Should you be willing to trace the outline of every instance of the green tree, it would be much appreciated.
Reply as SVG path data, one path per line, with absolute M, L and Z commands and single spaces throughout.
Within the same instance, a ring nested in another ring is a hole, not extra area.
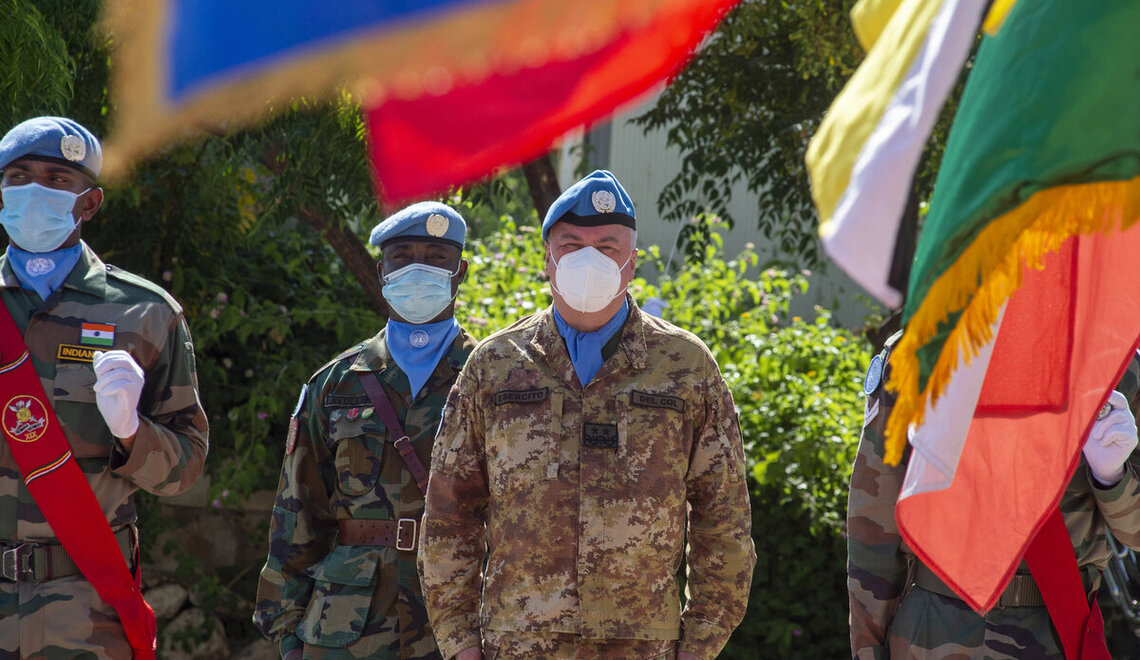
M 692 62 L 661 95 L 654 107 L 634 120 L 645 130 L 665 130 L 668 144 L 681 152 L 681 170 L 666 186 L 657 202 L 661 216 L 672 221 L 705 220 L 685 225 L 678 238 L 678 247 L 686 245 L 689 260 L 700 260 L 712 232 L 708 219 L 718 217 L 733 226 L 737 221 L 729 209 L 733 188 L 741 182 L 758 197 L 756 215 L 758 227 L 787 262 L 817 269 L 823 262 L 804 159 L 807 146 L 829 105 L 864 57 L 850 24 L 849 13 L 856 0 L 816 0 L 788 1 L 746 0 L 729 13 Z M 946 108 L 915 176 L 915 201 L 927 200 L 960 87 Z

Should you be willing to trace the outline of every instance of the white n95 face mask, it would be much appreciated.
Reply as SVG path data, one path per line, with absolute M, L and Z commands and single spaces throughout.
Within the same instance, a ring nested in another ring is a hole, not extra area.
M 555 281 L 550 285 L 566 302 L 570 307 L 580 312 L 589 313 L 600 311 L 616 297 L 624 292 L 621 288 L 622 271 L 632 258 L 632 253 L 620 267 L 611 259 L 596 249 L 588 246 L 564 255 L 560 261 L 555 261 Z
M 36 183 L 3 187 L 1 191 L 3 207 L 0 211 L 0 222 L 4 227 L 10 239 L 20 248 L 28 252 L 37 253 L 51 252 L 61 246 L 80 223 L 72 214 L 77 198 L 88 191 L 73 193 L 69 191 L 48 188 Z
M 384 276 L 382 294 L 390 306 L 400 317 L 413 324 L 426 323 L 443 312 L 455 297 L 451 291 L 451 280 L 460 270 L 454 272 L 420 263 L 412 263 Z

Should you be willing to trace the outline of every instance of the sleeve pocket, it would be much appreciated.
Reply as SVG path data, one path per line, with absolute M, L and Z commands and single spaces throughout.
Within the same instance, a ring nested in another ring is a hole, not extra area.
M 332 648 L 343 648 L 360 638 L 372 607 L 374 598 L 383 599 L 389 590 L 391 599 L 395 597 L 395 589 L 376 589 L 378 553 L 375 549 L 362 549 L 357 546 L 338 546 L 319 563 L 308 569 L 307 574 L 314 579 L 313 592 L 304 616 L 298 626 L 297 636 L 310 645 Z M 378 611 L 382 604 L 377 603 Z

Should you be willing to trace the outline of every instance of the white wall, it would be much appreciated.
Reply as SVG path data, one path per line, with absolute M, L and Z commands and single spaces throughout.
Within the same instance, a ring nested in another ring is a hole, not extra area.
M 664 257 L 672 253 L 681 223 L 662 220 L 657 211 L 656 200 L 666 185 L 680 169 L 681 158 L 677 150 L 667 147 L 665 131 L 654 131 L 646 135 L 641 128 L 629 121 L 651 107 L 652 100 L 614 117 L 613 121 L 596 127 L 588 133 L 566 141 L 559 164 L 560 183 L 564 190 L 577 179 L 583 153 L 588 153 L 590 169 L 608 169 L 614 173 L 633 199 L 637 214 L 639 248 L 658 244 Z M 832 310 L 837 321 L 847 327 L 861 327 L 866 316 L 877 307 L 868 295 L 836 266 L 828 264 L 809 276 L 810 291 L 795 303 L 792 314 L 813 317 L 813 306 L 819 305 Z M 733 191 L 730 210 L 736 221 L 735 228 L 723 234 L 726 255 L 731 258 L 752 242 L 763 264 L 774 252 L 757 227 L 756 217 L 757 199 L 741 182 Z M 677 256 L 673 262 L 680 265 L 681 259 Z

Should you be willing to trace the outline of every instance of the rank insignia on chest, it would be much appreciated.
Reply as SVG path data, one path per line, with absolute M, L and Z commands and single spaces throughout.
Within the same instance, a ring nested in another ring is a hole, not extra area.
M 114 345 L 115 331 L 115 324 L 83 322 L 81 326 L 80 345 L 93 346 L 110 347 Z
M 583 446 L 595 448 L 604 448 L 613 449 L 618 446 L 618 427 L 614 424 L 592 423 L 586 422 L 583 428 Z
M 361 414 L 361 408 L 351 408 L 344 412 L 347 421 L 355 421 Z

